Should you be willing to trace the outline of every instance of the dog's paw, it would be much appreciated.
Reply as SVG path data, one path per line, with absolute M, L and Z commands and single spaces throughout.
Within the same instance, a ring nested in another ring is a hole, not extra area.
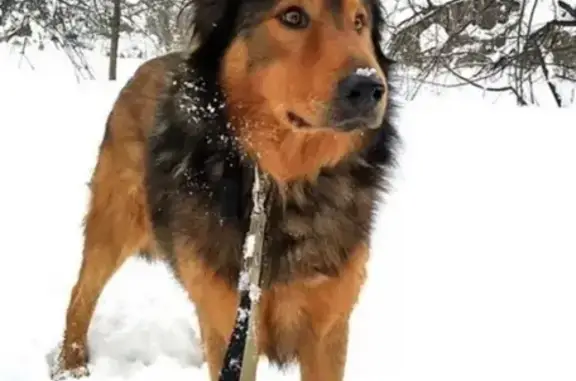
M 87 366 L 78 366 L 67 370 L 62 359 L 62 345 L 61 341 L 57 346 L 46 355 L 46 359 L 50 370 L 50 378 L 54 381 L 68 381 L 88 377 L 90 374 L 89 370 Z
M 90 372 L 86 366 L 81 366 L 76 368 L 68 370 L 54 369 L 51 373 L 51 379 L 54 381 L 68 381 L 80 379 L 89 376 Z

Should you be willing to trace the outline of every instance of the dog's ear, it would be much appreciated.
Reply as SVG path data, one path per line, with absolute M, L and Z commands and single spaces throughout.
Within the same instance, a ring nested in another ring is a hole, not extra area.
M 188 50 L 194 50 L 199 46 L 206 44 L 222 44 L 222 38 L 231 31 L 234 26 L 234 20 L 240 0 L 189 0 L 181 10 L 178 16 L 178 22 L 180 30 L 184 31 L 184 39 L 187 46 Z
M 385 55 L 382 49 L 383 38 L 382 33 L 382 29 L 384 25 L 384 13 L 382 8 L 383 6 L 379 0 L 371 0 L 372 6 L 372 20 L 373 18 L 371 36 L 374 47 L 377 60 L 380 66 L 384 72 L 387 72 L 389 67 L 394 63 L 392 60 Z
M 214 30 L 218 29 L 218 25 L 225 15 L 227 6 L 230 1 L 222 0 L 194 0 L 195 5 L 194 26 L 201 43 L 207 41 Z

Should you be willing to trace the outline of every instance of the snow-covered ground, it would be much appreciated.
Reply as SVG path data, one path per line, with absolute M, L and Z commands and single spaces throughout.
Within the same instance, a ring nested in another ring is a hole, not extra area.
M 393 191 L 380 213 L 372 245 L 373 252 L 368 281 L 353 319 L 346 380 L 483 381 L 576 380 L 576 110 L 548 108 L 515 108 L 511 102 L 492 103 L 461 90 L 458 95 L 445 98 L 425 94 L 402 107 L 397 123 L 405 142 Z M 4 49 L 0 58 L 0 172 L 1 176 L 0 221 L 3 248 L 0 274 L 0 381 L 49 381 L 46 357 L 60 339 L 69 294 L 78 270 L 82 241 L 80 225 L 87 201 L 87 188 L 107 114 L 120 88 L 139 62 L 121 61 L 119 82 L 94 81 L 77 83 L 65 60 L 39 54 L 35 71 L 7 56 Z M 206 368 L 200 361 L 193 309 L 164 266 L 132 260 L 119 271 L 105 290 L 90 329 L 91 377 L 86 381 L 208 380 Z M 297 368 L 281 375 L 261 362 L 259 380 L 298 380 Z M 99 78 L 106 73 L 104 58 L 95 67 Z

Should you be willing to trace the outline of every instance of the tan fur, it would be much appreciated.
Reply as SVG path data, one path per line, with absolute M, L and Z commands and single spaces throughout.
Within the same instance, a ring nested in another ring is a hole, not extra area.
M 268 356 L 280 356 L 296 353 L 300 364 L 303 381 L 321 381 L 342 379 L 346 355 L 348 320 L 365 279 L 365 268 L 369 255 L 367 245 L 362 244 L 355 251 L 350 261 L 341 270 L 340 276 L 336 278 L 321 277 L 301 280 L 274 286 L 262 294 L 258 312 L 257 342 L 258 352 Z M 237 293 L 199 260 L 178 261 L 177 268 L 191 299 L 197 308 L 199 321 L 205 348 L 205 352 L 212 380 L 216 381 L 221 367 L 228 340 L 233 328 L 238 301 Z M 176 250 L 188 253 L 194 249 L 181 243 Z M 189 255 L 177 255 L 178 258 Z
M 167 74 L 167 66 L 172 65 L 178 60 L 178 55 L 169 55 L 149 61 L 141 66 L 134 75 L 132 80 L 124 87 L 115 103 L 107 124 L 106 136 L 102 143 L 94 173 L 90 185 L 92 194 L 87 215 L 85 219 L 85 237 L 83 257 L 78 279 L 72 291 L 66 319 L 63 347 L 60 360 L 64 369 L 73 369 L 86 364 L 86 335 L 98 298 L 107 282 L 128 257 L 139 251 L 153 253 L 153 246 L 151 226 L 143 180 L 144 172 L 144 151 L 146 135 L 151 128 L 158 96 L 165 85 Z
M 361 36 L 349 30 L 357 12 L 364 8 L 358 0 L 348 0 L 343 2 L 345 9 L 347 27 L 342 29 L 324 24 L 299 33 L 309 34 L 306 40 L 292 31 L 288 31 L 272 18 L 257 27 L 248 38 L 235 40 L 225 55 L 222 77 L 222 82 L 231 103 L 237 105 L 232 111 L 232 115 L 245 122 L 238 132 L 246 148 L 275 179 L 282 186 L 292 180 L 307 178 L 314 179 L 322 168 L 332 167 L 362 146 L 363 141 L 360 131 L 344 132 L 338 131 L 325 124 L 324 118 L 333 96 L 334 86 L 343 75 L 351 70 L 350 56 L 378 70 L 379 77 L 385 78 L 373 54 L 373 47 L 368 28 Z M 312 18 L 320 17 L 328 23 L 333 23 L 332 16 L 325 0 L 310 0 L 305 2 Z M 262 65 L 256 70 L 251 70 L 253 46 L 264 42 L 268 51 Z M 286 118 L 287 111 L 293 111 L 314 126 L 306 129 L 295 128 Z M 280 0 L 270 15 L 292 3 Z M 383 115 L 387 103 L 382 103 L 380 107 Z M 333 48 L 341 44 L 347 48 L 341 50 Z M 310 61 L 315 63 L 311 70 Z

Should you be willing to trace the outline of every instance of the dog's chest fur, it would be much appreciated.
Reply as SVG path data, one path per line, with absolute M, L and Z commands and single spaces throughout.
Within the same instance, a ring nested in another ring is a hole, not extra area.
M 252 165 L 243 157 L 241 149 L 229 128 L 223 98 L 219 93 L 215 78 L 203 76 L 201 81 L 187 68 L 175 77 L 172 87 L 160 106 L 156 125 L 149 141 L 147 184 L 152 220 L 161 245 L 170 254 L 172 244 L 191 245 L 190 255 L 197 255 L 216 273 L 235 287 L 241 264 L 243 240 L 248 227 L 251 207 Z M 314 183 L 296 182 L 289 185 L 282 200 L 277 189 L 273 195 L 273 205 L 268 219 L 265 245 L 263 282 L 264 286 L 305 278 L 319 274 L 336 275 L 346 262 L 356 246 L 368 241 L 379 191 L 384 185 L 386 170 L 392 159 L 391 146 L 394 131 L 382 129 L 374 144 L 356 157 L 332 169 L 323 171 Z

